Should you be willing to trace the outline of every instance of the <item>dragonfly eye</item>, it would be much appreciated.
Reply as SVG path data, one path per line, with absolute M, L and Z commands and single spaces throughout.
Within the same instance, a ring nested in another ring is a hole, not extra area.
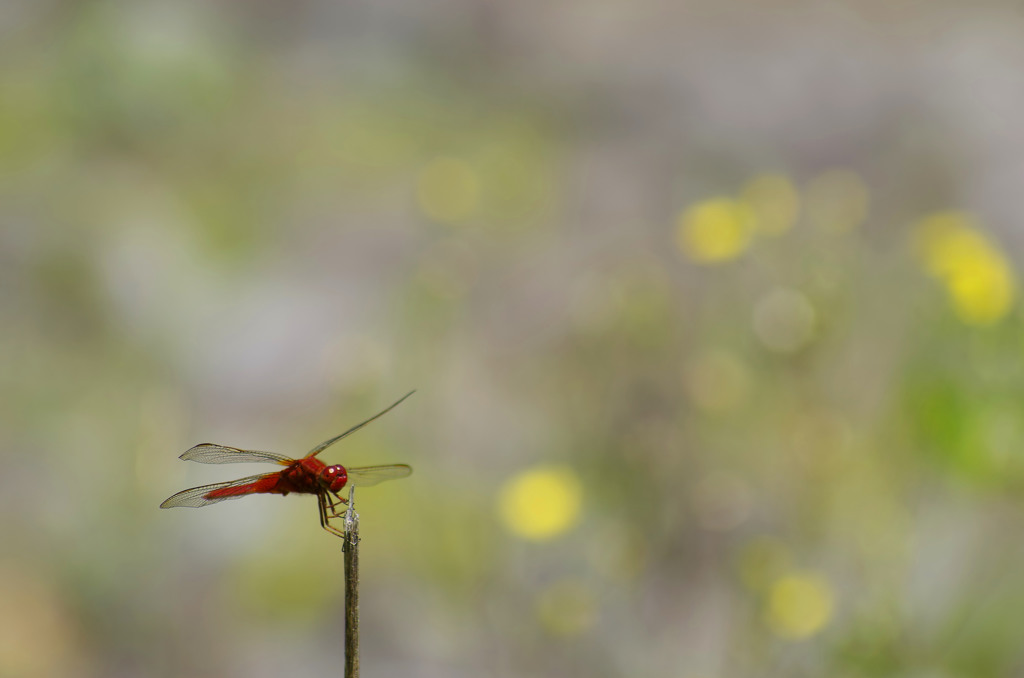
M 338 492 L 343 488 L 347 481 L 347 473 L 344 467 L 340 465 L 332 465 L 324 469 L 321 473 L 326 486 L 331 492 Z

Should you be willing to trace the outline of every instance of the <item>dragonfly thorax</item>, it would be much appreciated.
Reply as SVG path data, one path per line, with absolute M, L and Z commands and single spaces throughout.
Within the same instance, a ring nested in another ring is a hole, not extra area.
M 345 485 L 347 481 L 347 473 L 345 468 L 341 465 L 331 465 L 323 469 L 320 473 L 320 481 L 325 488 L 330 491 L 336 493 L 340 491 Z

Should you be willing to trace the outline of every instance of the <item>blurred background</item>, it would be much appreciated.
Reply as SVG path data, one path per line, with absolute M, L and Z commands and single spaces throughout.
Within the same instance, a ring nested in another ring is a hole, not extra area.
M 1024 17 L 1017 2 L 882 2 L 375 0 L 6 1 L 0 11 L 0 455 L 0 677 L 340 676 L 343 659 L 341 542 L 320 530 L 312 497 L 251 497 L 200 510 L 156 508 L 177 490 L 273 469 L 182 463 L 177 455 L 200 441 L 300 454 L 418 388 L 402 406 L 323 455 L 331 464 L 411 463 L 413 477 L 361 491 L 363 676 L 996 677 L 1024 675 L 1021 611 L 1024 600 L 1024 317 L 1019 300 L 1024 164 Z

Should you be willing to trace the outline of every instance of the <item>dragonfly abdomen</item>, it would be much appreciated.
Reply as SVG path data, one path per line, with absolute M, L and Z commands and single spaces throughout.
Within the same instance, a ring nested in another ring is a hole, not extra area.
M 277 488 L 280 478 L 278 473 L 258 479 L 254 482 L 242 485 L 224 487 L 215 489 L 203 496 L 207 499 L 217 499 L 240 496 L 256 493 L 270 493 L 279 492 Z M 282 494 L 288 494 L 285 490 Z

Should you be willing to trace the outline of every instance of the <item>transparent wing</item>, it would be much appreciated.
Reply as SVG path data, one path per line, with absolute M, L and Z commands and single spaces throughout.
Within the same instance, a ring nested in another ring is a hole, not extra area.
M 188 489 L 175 494 L 170 497 L 161 504 L 159 508 L 184 507 L 201 507 L 228 499 L 232 499 L 256 493 L 263 492 L 275 484 L 279 473 L 274 472 L 265 474 L 256 475 L 230 481 L 205 485 Z
M 387 413 L 414 393 L 416 391 L 413 390 L 385 409 L 377 414 L 336 436 L 321 443 L 312 449 L 306 456 L 309 457 L 314 457 L 327 448 Z
M 181 455 L 179 459 L 211 464 L 266 462 L 276 463 L 282 465 L 288 465 L 294 460 L 284 455 L 266 451 L 248 450 L 208 443 L 196 445 Z
M 359 487 L 371 486 L 387 480 L 402 478 L 409 476 L 412 472 L 411 466 L 403 464 L 387 465 L 353 468 L 346 467 L 348 478 L 348 484 Z

